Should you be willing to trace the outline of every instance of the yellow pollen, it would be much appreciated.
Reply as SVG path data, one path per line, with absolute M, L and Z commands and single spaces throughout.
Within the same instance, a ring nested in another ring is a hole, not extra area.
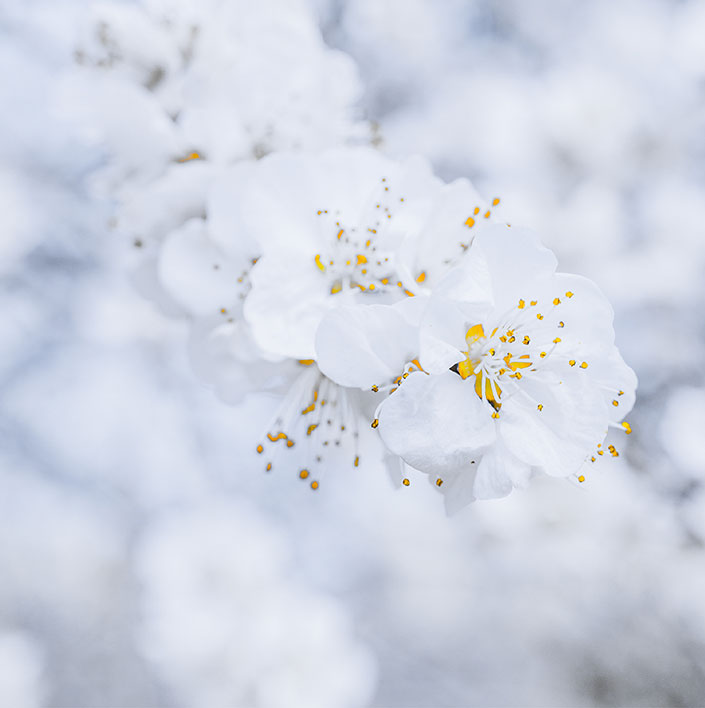
M 315 410 L 315 403 L 311 403 L 310 405 L 305 408 L 301 411 L 302 415 L 305 415 Z
M 402 286 L 403 288 L 403 285 L 401 281 L 398 281 L 397 284 L 397 286 L 401 288 Z
M 574 293 L 570 291 L 568 291 L 565 293 L 566 297 L 571 298 L 573 297 Z
M 297 361 L 300 365 L 307 366 L 314 364 L 314 359 L 302 359 Z
M 559 298 L 555 298 L 553 301 L 553 305 L 556 306 L 561 302 Z
M 596 457 L 594 456 L 591 457 L 591 462 L 595 463 L 594 462 L 596 461 Z
M 475 219 L 472 216 L 468 217 L 464 224 L 470 228 L 472 228 L 473 227 L 475 223 Z
M 474 210 L 474 215 L 478 215 L 480 212 L 480 208 L 476 206 Z
M 198 159 L 201 157 L 199 153 L 194 151 L 190 153 L 184 157 L 177 160 L 178 162 L 182 163 Z
M 293 447 L 294 445 L 294 441 L 289 439 L 287 439 L 286 443 L 289 448 Z
M 620 403 L 616 400 L 613 400 L 612 403 L 613 406 L 617 407 L 619 404 Z
M 358 254 L 357 257 L 357 264 L 360 265 L 366 263 L 367 263 L 367 258 L 362 254 Z
M 404 293 L 409 297 L 414 297 L 415 295 L 414 293 L 407 289 L 408 290 L 404 290 Z
M 316 265 L 321 272 L 325 272 L 325 266 L 322 262 L 320 254 L 316 254 L 315 259 L 314 258 Z
M 546 352 L 541 352 L 540 354 L 540 358 L 545 358 L 547 356 Z
M 306 469 L 302 469 L 299 474 L 299 477 L 302 479 L 306 479 L 309 475 L 309 471 Z
M 535 299 L 534 301 L 530 301 L 530 306 L 534 306 L 538 303 L 537 302 Z
M 569 360 L 569 365 L 572 366 L 570 367 L 575 366 L 576 362 L 575 360 Z
M 260 444 L 261 445 L 258 445 L 256 449 L 258 454 L 261 454 L 263 451 L 264 447 Z
M 563 328 L 565 325 L 566 324 L 562 321 L 560 321 L 558 325 L 559 328 Z
M 441 487 L 443 483 L 443 480 L 439 478 L 436 481 L 436 486 Z
M 279 440 L 285 440 L 287 439 L 287 435 L 282 432 L 279 433 L 273 436 L 270 432 L 266 435 L 270 441 L 275 442 Z
M 620 390 L 618 393 L 619 396 L 622 396 L 624 393 L 624 391 Z
M 500 203 L 500 199 L 498 198 L 494 198 L 492 202 L 492 206 L 496 206 Z
M 371 243 L 371 241 L 372 240 L 368 239 L 365 244 L 366 247 L 369 247 Z
M 359 456 L 356 456 L 353 464 L 355 467 L 359 466 Z
M 538 404 L 537 409 L 540 411 L 544 410 L 543 409 L 543 404 Z
M 387 285 L 389 283 L 389 279 L 387 278 L 383 278 L 382 277 L 381 282 L 383 285 Z
M 491 416 L 494 419 L 499 419 L 500 416 L 498 412 L 494 411 Z
M 587 362 L 583 362 L 580 364 L 580 368 L 585 369 L 589 368 L 588 367 L 588 363 Z
M 266 467 L 266 471 L 271 471 L 272 467 L 272 462 L 268 463 Z
M 518 309 L 523 309 L 525 306 L 525 301 L 522 299 L 520 299 L 518 305 Z
M 371 283 L 368 287 L 369 290 L 375 290 L 375 286 L 376 287 L 374 283 Z
M 408 478 L 404 478 L 402 481 L 402 483 L 403 485 L 408 487 L 410 485 L 410 481 Z
M 486 218 L 486 219 L 490 217 L 490 210 L 486 210 L 488 211 L 484 214 L 484 218 Z
M 581 483 L 585 481 L 585 477 L 582 475 L 581 474 L 578 478 L 578 481 Z
M 544 316 L 540 313 L 537 313 L 537 319 L 542 320 L 543 320 Z
M 351 260 L 347 260 L 346 263 L 346 265 L 351 265 Z
M 417 276 L 416 280 L 417 284 L 418 282 L 419 284 L 424 282 L 426 278 L 426 275 L 425 271 L 423 271 Z
M 340 229 L 337 235 L 337 239 L 340 240 L 344 232 L 344 230 L 342 229 Z
M 561 342 L 562 341 L 561 338 L 558 337 L 554 339 L 553 342 L 554 343 L 556 344 Z
M 312 424 L 308 426 L 307 431 L 307 436 L 310 436 L 314 430 L 318 427 L 318 424 Z
M 624 429 L 626 434 L 631 434 L 632 430 L 630 425 L 628 422 L 624 421 L 621 424 Z
M 319 488 L 319 484 L 318 481 L 313 480 L 310 484 L 311 489 L 316 490 Z
M 379 391 L 379 387 L 377 385 L 373 385 L 371 388 L 371 389 L 373 392 L 377 392 Z
M 379 419 L 376 418 L 372 421 L 371 426 L 374 430 L 375 429 L 379 426 Z

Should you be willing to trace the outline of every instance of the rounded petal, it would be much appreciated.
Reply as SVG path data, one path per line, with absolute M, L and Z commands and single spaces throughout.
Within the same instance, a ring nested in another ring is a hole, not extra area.
M 319 367 L 324 374 L 340 385 L 368 389 L 374 384 L 378 385 L 400 375 L 406 363 L 418 355 L 418 330 L 409 324 L 395 307 L 384 305 L 353 305 L 335 309 L 324 316 L 316 334 L 315 358 Z
M 191 314 L 198 316 L 215 314 L 223 309 L 227 310 L 234 306 L 239 307 L 239 296 L 243 289 L 237 287 L 237 280 L 242 271 L 232 258 L 228 258 L 209 241 L 205 222 L 200 219 L 192 219 L 168 236 L 161 248 L 158 265 L 158 271 L 160 282 L 168 294 Z
M 488 499 L 501 498 L 508 495 L 514 487 L 524 486 L 529 480 L 531 473 L 531 466 L 520 461 L 508 450 L 501 440 L 497 441 L 483 456 L 478 466 L 473 488 L 473 494 L 476 499 Z
M 454 373 L 448 372 L 435 376 L 414 372 L 402 384 L 382 405 L 379 414 L 379 431 L 385 445 L 412 466 L 424 472 L 438 474 L 467 465 L 495 440 L 495 429 L 486 404 L 475 395 L 473 386 L 469 385 Z
M 508 449 L 520 460 L 553 476 L 565 477 L 575 472 L 589 455 L 595 451 L 607 432 L 608 416 L 605 404 L 600 392 L 581 371 L 570 371 L 552 383 L 547 383 L 545 376 L 542 382 L 523 379 L 521 387 L 503 401 L 500 413 L 500 434 Z

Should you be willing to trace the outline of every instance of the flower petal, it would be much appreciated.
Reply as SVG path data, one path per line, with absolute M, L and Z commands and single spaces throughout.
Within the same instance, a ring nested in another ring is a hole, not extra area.
M 410 465 L 424 472 L 438 474 L 466 465 L 495 440 L 495 432 L 488 406 L 475 395 L 473 386 L 469 386 L 456 374 L 449 372 L 436 376 L 415 372 L 411 374 L 393 394 L 382 404 L 379 415 L 379 431 L 385 445 L 393 452 L 399 455 Z
M 356 305 L 342 307 L 330 312 L 322 319 L 316 335 L 315 357 L 319 367 L 324 374 L 340 385 L 368 389 L 373 385 L 384 383 L 401 374 L 405 364 L 418 356 L 418 330 L 408 323 L 395 307 L 383 305 Z

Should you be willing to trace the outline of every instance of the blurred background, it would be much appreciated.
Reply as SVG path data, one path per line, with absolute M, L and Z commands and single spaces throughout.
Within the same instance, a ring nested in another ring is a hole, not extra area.
M 0 0 L 0 610 L 0 706 L 685 706 L 705 703 L 705 317 L 705 3 L 700 0 L 532 0 L 397 0 L 203 1 Z M 439 496 L 421 480 L 396 490 L 379 463 L 330 474 L 317 495 L 262 471 L 252 452 L 272 400 L 252 395 L 241 406 L 226 406 L 198 381 L 188 364 L 189 317 L 154 287 L 154 262 L 164 236 L 186 218 L 203 212 L 203 176 L 214 166 L 286 149 L 319 150 L 332 145 L 368 143 L 396 158 L 421 152 L 445 180 L 467 175 L 486 197 L 501 196 L 504 220 L 534 228 L 557 253 L 561 269 L 592 277 L 615 305 L 618 346 L 641 380 L 629 436 L 614 436 L 621 456 L 597 467 L 582 487 L 549 478 L 499 501 L 479 503 L 448 519 Z M 196 149 L 205 159 L 181 162 Z

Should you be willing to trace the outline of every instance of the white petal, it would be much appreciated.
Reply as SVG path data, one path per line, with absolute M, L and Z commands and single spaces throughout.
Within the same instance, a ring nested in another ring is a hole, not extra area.
M 448 372 L 433 377 L 423 373 L 412 373 L 402 384 L 382 405 L 379 415 L 379 431 L 383 441 L 390 450 L 399 455 L 412 466 L 424 472 L 442 474 L 444 470 L 453 469 L 469 464 L 483 449 L 494 441 L 495 433 L 489 407 L 476 396 L 473 385 L 469 385 L 454 373 Z
M 368 389 L 375 384 L 379 385 L 400 375 L 405 364 L 418 356 L 418 330 L 410 325 L 395 307 L 383 305 L 356 305 L 338 308 L 328 313 L 322 320 L 317 332 L 315 357 L 319 367 L 324 374 L 340 385 Z
M 556 382 L 552 385 L 530 381 L 525 377 L 520 388 L 514 394 L 503 401 L 500 413 L 500 433 L 509 450 L 520 460 L 529 465 L 540 468 L 549 475 L 565 477 L 575 472 L 603 439 L 607 431 L 608 421 L 606 406 L 600 393 L 580 371 L 568 371 L 561 377 L 562 383 Z M 539 404 L 543 406 L 542 410 L 537 409 Z
M 244 314 L 252 329 L 255 339 L 263 350 L 272 355 L 287 356 L 299 359 L 311 359 L 315 357 L 315 335 L 321 318 L 332 306 L 327 279 L 321 277 L 309 255 L 298 250 L 292 249 L 261 257 L 251 271 L 252 288 L 244 305 Z
M 520 461 L 507 449 L 502 440 L 498 441 L 486 452 L 479 464 L 473 490 L 476 499 L 488 499 L 501 498 L 508 495 L 515 486 L 524 486 L 528 481 L 531 474 L 531 466 Z
M 158 272 L 161 284 L 173 299 L 192 315 L 210 315 L 235 306 L 240 308 L 239 295 L 242 290 L 237 287 L 237 279 L 249 263 L 245 260 L 239 263 L 227 257 L 211 243 L 207 235 L 205 222 L 200 219 L 192 219 L 169 235 L 161 248 L 158 266 Z

